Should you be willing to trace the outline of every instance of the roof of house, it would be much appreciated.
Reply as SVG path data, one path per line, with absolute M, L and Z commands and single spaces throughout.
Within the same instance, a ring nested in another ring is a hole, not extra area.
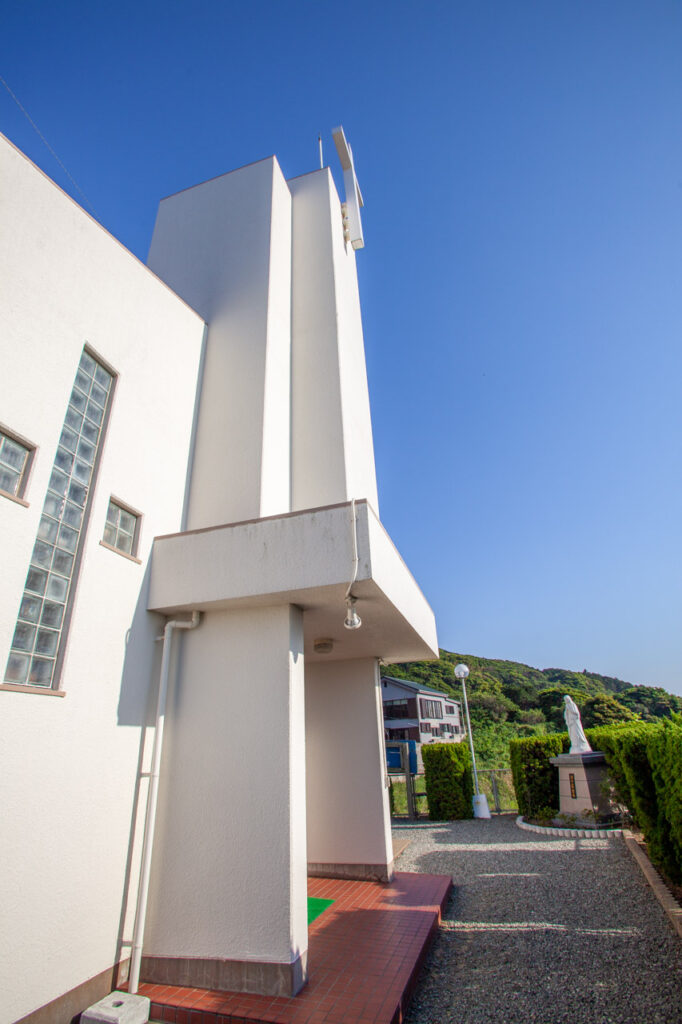
M 445 700 L 456 703 L 461 703 L 443 691 L 427 687 L 410 680 L 382 675 L 382 680 L 386 680 L 390 682 L 398 684 L 417 693 L 422 693 L 431 695 L 435 695 Z

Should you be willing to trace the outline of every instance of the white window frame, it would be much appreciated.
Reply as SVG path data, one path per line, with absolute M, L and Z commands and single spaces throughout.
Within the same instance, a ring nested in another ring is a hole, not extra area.
M 19 485 L 15 494 L 0 487 L 0 495 L 27 507 L 29 503 L 25 499 L 34 463 L 37 446 L 21 435 L 6 426 L 0 422 L 0 433 L 9 440 L 23 448 L 28 452 L 19 480 Z
M 107 515 L 112 504 L 122 511 L 132 516 L 135 520 L 135 530 L 133 536 L 131 549 L 130 553 L 107 541 L 103 537 L 100 541 L 101 546 L 138 564 L 141 564 L 141 560 L 137 557 L 139 546 L 143 517 L 144 514 L 112 493 L 107 506 Z M 105 520 L 105 528 L 109 521 L 107 517 Z

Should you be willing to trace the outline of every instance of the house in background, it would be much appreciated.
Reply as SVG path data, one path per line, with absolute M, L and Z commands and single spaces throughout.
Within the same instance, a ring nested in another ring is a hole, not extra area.
M 343 205 L 327 167 L 288 181 L 273 156 L 190 188 L 161 201 L 147 266 L 141 263 L 6 140 L 0 137 L 0 313 L 2 357 L 0 380 L 0 672 L 1 930 L 0 1024 L 67 1021 L 127 978 L 131 956 L 145 981 L 282 995 L 295 994 L 308 979 L 307 874 L 390 880 L 393 862 L 384 758 L 380 663 L 438 657 L 434 615 L 380 523 L 355 255 L 363 240 L 350 149 L 336 132 L 347 188 Z
M 465 735 L 461 714 L 461 705 L 441 691 L 428 688 L 411 681 L 381 675 L 385 738 L 387 742 L 414 740 L 419 744 L 439 742 L 460 742 Z

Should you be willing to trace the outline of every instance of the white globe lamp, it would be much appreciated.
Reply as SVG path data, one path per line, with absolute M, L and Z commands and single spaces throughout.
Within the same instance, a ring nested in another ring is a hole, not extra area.
M 469 713 L 466 686 L 466 680 L 470 674 L 468 666 L 462 662 L 454 667 L 454 675 L 461 683 L 472 762 L 474 781 L 473 812 L 475 818 L 490 819 L 491 815 L 485 794 L 481 793 L 479 787 L 472 732 Z

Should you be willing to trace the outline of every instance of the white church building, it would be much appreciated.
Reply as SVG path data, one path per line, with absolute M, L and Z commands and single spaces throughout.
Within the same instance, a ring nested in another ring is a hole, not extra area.
M 342 204 L 328 167 L 286 181 L 274 156 L 227 173 L 162 200 L 146 267 L 5 139 L 0 136 L 0 545 L 0 851 L 0 1024 L 66 1021 L 128 978 L 284 996 L 298 992 L 307 979 L 307 875 L 388 880 L 393 874 L 379 663 L 438 657 L 434 615 L 379 519 L 355 250 L 363 246 L 359 195 L 349 146 L 336 130 L 347 190 Z

